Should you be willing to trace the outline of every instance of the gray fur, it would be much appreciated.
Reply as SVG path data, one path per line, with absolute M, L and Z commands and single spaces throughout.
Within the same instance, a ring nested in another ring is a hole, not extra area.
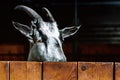
M 28 61 L 47 61 L 60 62 L 67 61 L 66 56 L 64 54 L 62 47 L 62 39 L 63 39 L 72 35 L 76 33 L 80 27 L 80 26 L 67 27 L 61 30 L 59 30 L 57 26 L 58 26 L 52 15 L 48 9 L 47 8 L 43 8 L 43 10 L 48 18 L 49 19 L 48 21 L 44 21 L 41 16 L 32 9 L 26 6 L 20 5 L 15 8 L 16 9 L 17 9 L 21 10 L 25 12 L 33 18 L 33 20 L 31 22 L 31 26 L 28 26 L 17 22 L 13 22 L 14 27 L 18 30 L 24 35 L 27 37 L 30 42 L 31 45 L 30 48 L 28 59 Z

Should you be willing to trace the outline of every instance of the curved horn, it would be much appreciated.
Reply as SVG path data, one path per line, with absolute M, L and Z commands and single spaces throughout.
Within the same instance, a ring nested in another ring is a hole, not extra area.
M 26 6 L 22 5 L 19 5 L 15 7 L 15 10 L 18 10 L 16 9 L 21 10 L 27 13 L 30 17 L 34 19 L 38 19 L 42 20 L 41 16 L 36 12 L 32 9 Z
M 51 13 L 47 8 L 44 7 L 42 8 L 45 13 L 51 22 L 54 22 L 55 21 Z

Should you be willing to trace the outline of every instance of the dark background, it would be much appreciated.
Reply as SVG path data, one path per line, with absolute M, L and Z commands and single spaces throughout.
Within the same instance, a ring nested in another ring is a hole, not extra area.
M 1 53 L 0 54 L 0 60 L 27 60 L 27 57 L 29 49 L 29 43 L 25 37 L 18 32 L 20 31 L 15 30 L 12 24 L 12 21 L 17 21 L 25 24 L 29 24 L 30 20 L 29 16 L 21 12 L 16 11 L 15 12 L 14 7 L 18 5 L 25 5 L 30 7 L 37 11 L 40 15 L 42 7 L 46 7 L 50 10 L 58 24 L 59 29 L 61 29 L 68 26 L 77 25 L 81 24 L 82 26 L 76 35 L 73 36 L 69 38 L 65 39 L 63 46 L 64 52 L 68 59 L 68 61 L 120 61 L 120 34 L 120 0 L 1 0 L 0 3 L 0 46 L 5 44 L 4 50 L 6 51 L 2 51 L 3 49 L 4 48 L 0 48 Z M 23 49 L 23 53 L 21 53 L 19 48 L 14 48 L 10 50 L 9 50 L 7 46 L 12 46 L 12 45 L 17 47 L 21 45 Z M 16 51 L 16 52 L 13 51 L 17 50 Z

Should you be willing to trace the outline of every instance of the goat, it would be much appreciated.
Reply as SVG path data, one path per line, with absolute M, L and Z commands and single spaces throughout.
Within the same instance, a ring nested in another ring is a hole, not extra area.
M 65 38 L 70 36 L 76 33 L 80 27 L 81 26 L 77 26 L 67 27 L 63 29 L 59 30 L 57 26 L 58 26 L 57 23 L 48 9 L 44 7 L 42 8 L 48 20 L 49 21 L 45 21 L 39 14 L 29 7 L 23 5 L 19 5 L 15 7 L 15 10 L 19 10 L 23 11 L 29 15 L 33 20 L 31 20 L 30 26 L 26 25 L 16 22 L 12 21 L 14 27 L 24 35 L 25 35 L 30 42 L 31 45 L 28 57 L 28 61 L 39 61 L 43 62 L 45 61 L 62 62 L 67 61 L 66 56 L 64 54 L 62 47 L 62 42 L 64 39 Z

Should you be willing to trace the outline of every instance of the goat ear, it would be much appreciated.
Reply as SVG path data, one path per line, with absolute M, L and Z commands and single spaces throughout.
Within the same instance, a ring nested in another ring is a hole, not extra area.
M 78 31 L 81 26 L 82 25 L 78 26 L 67 27 L 61 30 L 60 29 L 60 33 L 61 33 L 63 38 L 65 38 L 73 35 Z
M 29 35 L 31 31 L 31 30 L 28 26 L 17 22 L 12 21 L 14 27 L 24 35 L 28 38 L 31 39 L 33 38 Z

